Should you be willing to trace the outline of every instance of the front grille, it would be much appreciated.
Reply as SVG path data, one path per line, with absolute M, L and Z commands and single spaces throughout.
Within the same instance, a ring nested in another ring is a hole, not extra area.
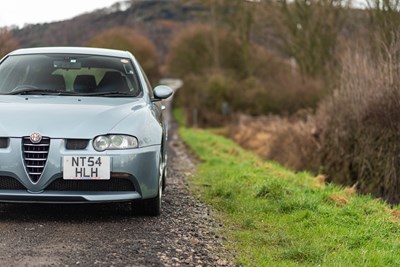
M 71 150 L 82 150 L 86 148 L 89 142 L 89 140 L 85 139 L 67 139 L 66 142 L 66 149 Z
M 113 178 L 109 180 L 66 180 L 59 178 L 52 182 L 45 190 L 62 191 L 135 191 L 135 188 L 133 184 L 130 180 L 126 179 L 117 178 Z
M 7 138 L 0 137 L 0 148 L 6 148 L 8 147 L 9 139 Z
M 24 156 L 25 166 L 30 178 L 33 182 L 37 182 L 41 176 L 43 171 L 46 164 L 47 159 L 50 145 L 50 138 L 42 138 L 41 142 L 37 143 L 32 143 L 29 137 L 23 137 L 23 152 Z
M 26 190 L 26 188 L 17 180 L 11 177 L 5 176 L 0 176 L 0 190 Z

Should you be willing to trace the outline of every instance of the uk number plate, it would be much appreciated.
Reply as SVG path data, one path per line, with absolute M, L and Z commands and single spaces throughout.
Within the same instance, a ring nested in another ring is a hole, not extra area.
M 63 159 L 63 179 L 66 180 L 110 180 L 110 157 L 102 156 L 65 156 Z

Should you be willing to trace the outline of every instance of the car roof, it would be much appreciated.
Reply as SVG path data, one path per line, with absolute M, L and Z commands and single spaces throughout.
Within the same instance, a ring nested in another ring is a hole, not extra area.
M 101 48 L 83 47 L 38 47 L 36 48 L 28 48 L 18 49 L 8 54 L 11 55 L 16 55 L 39 54 L 76 54 L 97 55 L 106 56 L 119 57 L 123 57 L 125 58 L 133 56 L 127 51 L 118 50 Z

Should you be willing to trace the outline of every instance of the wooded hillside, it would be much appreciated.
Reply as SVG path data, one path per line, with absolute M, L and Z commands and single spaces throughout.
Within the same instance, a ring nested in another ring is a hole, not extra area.
M 205 16 L 207 10 L 203 7 L 197 4 L 185 4 L 179 1 L 172 0 L 151 0 L 149 1 L 132 1 L 118 2 L 109 8 L 99 9 L 92 12 L 81 15 L 68 20 L 50 23 L 27 25 L 20 29 L 13 29 L 12 34 L 21 47 L 56 46 L 82 46 L 92 37 L 100 32 L 110 28 L 121 27 L 128 27 L 143 33 L 149 37 L 156 45 L 162 57 L 166 52 L 166 47 L 172 33 L 177 30 L 183 25 L 190 22 L 195 22 Z

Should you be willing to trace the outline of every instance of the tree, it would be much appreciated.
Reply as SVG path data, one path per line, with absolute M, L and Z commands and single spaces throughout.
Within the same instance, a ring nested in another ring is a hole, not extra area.
M 251 70 L 250 63 L 251 37 L 252 32 L 255 24 L 256 14 L 257 13 L 258 1 L 232 0 L 227 0 L 217 1 L 213 1 L 220 4 L 219 9 L 221 21 L 228 26 L 230 32 L 234 33 L 238 37 L 241 44 L 241 52 L 244 56 L 245 71 L 244 75 L 249 77 Z
M 156 49 L 152 42 L 146 37 L 126 28 L 113 28 L 100 33 L 92 38 L 87 42 L 87 45 L 93 47 L 98 47 L 116 49 L 130 51 L 138 60 L 151 81 L 156 82 L 160 77 L 158 57 L 157 54 Z
M 342 25 L 342 20 L 343 0 L 296 0 L 292 1 L 286 0 L 281 0 L 281 21 L 283 26 L 282 37 L 287 54 L 294 58 L 302 73 L 314 77 L 325 73 L 328 65 L 334 63 L 334 57 L 337 40 L 338 35 Z
M 231 73 L 236 77 L 241 78 L 245 72 L 245 57 L 241 51 L 241 43 L 238 37 L 236 37 L 223 30 L 216 30 L 212 27 L 208 25 L 193 25 L 177 33 L 172 40 L 168 57 L 168 67 L 171 74 L 179 76 L 183 78 L 189 75 L 203 74 L 208 72 L 225 71 Z M 219 65 L 217 69 L 214 63 L 214 50 L 216 50 L 219 56 Z M 215 33 L 218 40 L 218 47 L 214 48 L 214 44 L 210 37 Z
M 221 107 L 227 103 L 233 104 L 233 97 L 242 97 L 242 95 L 238 90 L 245 72 L 244 56 L 241 52 L 241 44 L 238 37 L 235 38 L 230 34 L 220 29 L 215 29 L 209 25 L 193 25 L 177 33 L 174 37 L 171 44 L 167 61 L 169 74 L 184 79 L 185 87 L 178 91 L 179 96 L 178 100 L 185 109 L 190 118 L 187 122 L 197 125 L 219 125 L 223 119 L 221 113 Z M 218 46 L 214 47 L 214 39 L 209 37 L 214 35 L 218 41 Z M 218 66 L 215 65 L 215 53 L 217 53 L 219 60 Z
M 8 53 L 18 48 L 19 46 L 19 45 L 16 40 L 15 40 L 7 29 L 0 29 L 0 58 L 4 56 Z
M 370 24 L 372 36 L 372 44 L 375 51 L 383 55 L 385 59 L 391 60 L 393 56 L 399 57 L 400 50 L 395 52 L 392 50 L 398 50 L 398 48 L 396 49 L 400 40 L 399 32 L 400 26 L 400 0 L 368 0 L 368 6 L 370 17 Z
M 211 40 L 210 52 L 213 60 L 212 65 L 214 69 L 221 69 L 221 57 L 220 52 L 221 42 L 219 33 L 223 31 L 227 32 L 231 37 L 237 39 L 240 43 L 239 51 L 245 60 L 242 63 L 244 72 L 242 73 L 243 77 L 241 78 L 245 78 L 251 74 L 250 61 L 251 44 L 252 42 L 251 37 L 258 13 L 260 1 L 248 0 L 190 0 L 191 3 L 198 3 L 207 8 L 210 11 L 206 15 L 210 15 L 208 23 L 212 26 L 212 30 L 210 34 Z M 187 0 L 181 2 L 188 2 Z

